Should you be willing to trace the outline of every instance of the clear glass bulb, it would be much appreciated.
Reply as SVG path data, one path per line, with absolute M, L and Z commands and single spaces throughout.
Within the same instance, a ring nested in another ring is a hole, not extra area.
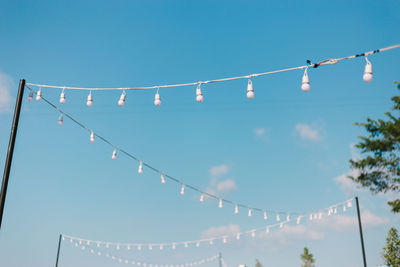
M 201 89 L 201 85 L 199 84 L 196 89 L 196 101 L 200 103 L 200 101 L 201 103 L 204 99 Z
M 250 78 L 248 81 L 247 90 L 247 98 L 250 99 L 254 98 L 255 95 L 252 82 Z
M 201 194 L 200 198 L 200 202 L 204 202 L 204 194 Z
M 219 201 L 218 207 L 221 208 L 223 207 L 223 203 L 221 198 Z
M 180 194 L 183 195 L 184 195 L 185 191 L 185 187 L 183 183 L 181 189 Z
M 63 125 L 63 117 L 61 113 L 58 120 L 58 125 L 61 125 L 59 126 Z
M 39 89 L 36 94 L 36 100 L 39 101 L 42 99 L 42 94 L 41 89 Z
M 161 99 L 159 93 L 156 93 L 154 100 L 154 105 L 156 106 L 160 106 L 161 104 Z
M 161 183 L 164 184 L 166 183 L 165 178 L 163 174 L 161 174 Z
M 237 214 L 239 213 L 238 205 L 236 203 L 234 213 Z
M 366 56 L 366 61 L 367 61 L 364 72 L 363 79 L 366 82 L 371 82 L 373 78 L 372 71 L 372 65 L 368 60 Z
M 264 215 L 264 220 L 267 220 L 268 218 L 267 212 L 265 210 Z
M 307 68 L 306 68 L 302 78 L 302 83 L 301 88 L 303 92 L 308 92 L 310 90 L 310 86 L 309 79 L 307 72 Z
M 87 106 L 91 107 L 93 104 L 93 98 L 91 92 L 91 90 L 89 94 L 87 97 L 87 104 L 86 102 Z
M 122 93 L 119 100 L 118 101 L 118 105 L 120 106 L 124 106 L 126 97 L 126 93 L 124 92 L 122 92 Z
M 138 173 L 141 174 L 143 173 L 143 165 L 141 161 L 140 161 L 138 169 Z
M 250 208 L 248 212 L 248 216 L 251 217 L 252 215 L 252 209 Z
M 91 132 L 90 137 L 90 142 L 92 142 L 92 144 L 95 140 L 95 136 L 94 132 Z
M 252 231 L 251 234 L 251 235 L 254 239 L 255 235 L 255 231 Z
M 66 99 L 64 91 L 61 92 L 59 103 L 60 102 L 62 104 L 64 104 L 66 101 Z
M 112 154 L 112 159 L 115 160 L 117 156 L 117 151 L 115 148 Z
M 31 91 L 28 96 L 28 101 L 30 101 L 30 103 L 33 99 L 33 92 Z
M 280 221 L 280 216 L 278 212 L 276 215 L 276 221 Z

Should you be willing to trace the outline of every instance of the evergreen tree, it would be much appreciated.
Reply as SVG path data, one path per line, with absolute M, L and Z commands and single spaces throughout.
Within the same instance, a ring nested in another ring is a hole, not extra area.
M 255 267 L 263 267 L 263 266 L 259 260 L 257 258 L 256 261 Z
M 304 251 L 303 254 L 300 255 L 303 262 L 304 263 L 300 266 L 303 267 L 314 267 L 316 266 L 312 263 L 315 263 L 315 259 L 313 258 L 313 254 L 310 254 L 308 248 L 306 247 L 304 247 Z
M 396 229 L 392 227 L 389 231 L 388 235 L 386 239 L 386 245 L 383 250 L 382 256 L 384 260 L 386 265 L 393 267 L 400 266 L 400 241 L 398 233 Z
M 400 119 L 399 115 L 400 107 L 400 96 L 395 96 L 391 99 L 394 103 L 393 109 L 396 114 L 385 112 L 386 120 L 381 119 L 375 120 L 367 117 L 367 122 L 354 124 L 362 127 L 370 134 L 366 137 L 362 136 L 359 137 L 360 141 L 356 146 L 364 156 L 362 159 L 356 159 L 350 160 L 351 168 L 359 171 L 358 177 L 348 177 L 364 187 L 369 188 L 373 193 L 386 192 L 400 193 Z M 392 212 L 400 212 L 400 198 L 388 202 L 392 209 Z M 400 85 L 397 81 L 398 87 L 400 90 Z

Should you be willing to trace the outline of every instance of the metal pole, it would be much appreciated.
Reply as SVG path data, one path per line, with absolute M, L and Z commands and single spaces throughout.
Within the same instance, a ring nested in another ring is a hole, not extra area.
M 15 141 L 17 132 L 20 113 L 24 91 L 25 84 L 25 80 L 21 78 L 19 85 L 18 93 L 15 107 L 13 121 L 10 135 L 10 139 L 7 154 L 4 171 L 2 185 L 0 195 L 0 229 L 1 227 L 2 221 L 4 208 L 8 183 L 12 160 L 13 156 Z
M 218 255 L 219 259 L 219 267 L 222 267 L 222 255 L 220 251 Z
M 358 219 L 360 235 L 362 251 L 364 267 L 367 267 L 366 257 L 365 252 L 363 236 L 361 221 L 360 211 L 358 197 L 355 197 L 357 210 Z
M 62 238 L 62 234 L 61 233 L 59 237 L 58 248 L 56 262 L 56 263 L 55 267 L 58 267 L 59 256 L 60 252 Z

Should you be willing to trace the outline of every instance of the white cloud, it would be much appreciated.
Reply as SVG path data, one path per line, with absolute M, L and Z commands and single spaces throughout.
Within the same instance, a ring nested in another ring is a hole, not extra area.
M 8 75 L 0 71 L 0 112 L 4 111 L 8 111 L 10 109 L 11 103 L 13 99 L 11 96 L 11 89 L 14 85 L 12 78 Z
M 352 195 L 357 192 L 362 192 L 366 190 L 362 188 L 358 185 L 358 184 L 349 178 L 347 177 L 350 176 L 356 177 L 359 175 L 359 171 L 355 169 L 350 169 L 348 172 L 334 178 L 333 180 L 340 185 L 340 189 L 347 195 Z
M 311 126 L 307 124 L 305 124 L 297 123 L 295 127 L 296 132 L 299 134 L 302 139 L 310 141 L 317 142 L 321 140 L 320 131 L 321 130 L 316 129 Z
M 219 192 L 226 193 L 237 189 L 237 186 L 234 180 L 230 179 L 229 179 L 222 181 L 217 184 L 217 191 Z
M 221 164 L 223 165 L 219 165 L 211 167 L 209 171 L 211 175 L 212 176 L 214 177 L 221 176 L 229 172 L 229 167 L 225 164 Z
M 230 224 L 227 226 L 220 226 L 218 227 L 214 226 L 202 232 L 201 235 L 200 235 L 202 239 L 205 238 L 220 237 L 222 236 L 233 235 L 240 231 L 240 226 L 236 224 Z
M 256 128 L 254 131 L 256 135 L 260 137 L 264 135 L 266 131 L 265 128 Z

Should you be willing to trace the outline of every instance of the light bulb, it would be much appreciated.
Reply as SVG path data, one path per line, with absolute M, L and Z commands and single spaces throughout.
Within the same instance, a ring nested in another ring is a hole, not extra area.
M 86 102 L 87 106 L 91 107 L 93 104 L 93 99 L 91 91 L 90 91 L 89 95 L 87 97 L 87 104 Z
M 201 84 L 199 83 L 196 89 L 196 101 L 199 102 L 199 103 L 203 101 L 204 99 L 201 89 Z
M 28 101 L 30 101 L 30 103 L 33 99 L 33 92 L 31 91 L 28 96 Z
M 209 241 L 210 246 L 211 245 L 213 245 L 213 243 L 214 243 L 212 239 Z
M 120 246 L 121 245 L 117 244 L 116 249 L 119 250 L 120 250 Z
M 309 79 L 307 72 L 307 68 L 306 68 L 302 78 L 302 83 L 301 88 L 303 92 L 306 92 L 310 90 L 310 86 Z
M 248 216 L 251 217 L 252 215 L 252 211 L 251 207 L 248 211 Z
M 91 131 L 90 138 L 90 142 L 92 142 L 92 144 L 95 140 L 95 136 L 94 132 Z
M 36 94 L 36 100 L 39 101 L 42 99 L 42 94 L 41 89 L 39 89 Z
M 280 224 L 280 228 L 283 228 L 284 224 L 282 221 Z
M 117 156 L 117 151 L 115 148 L 112 154 L 112 159 L 115 160 Z
M 126 97 L 126 95 L 125 91 L 123 91 L 118 102 L 119 107 L 120 106 L 124 106 Z
M 236 238 L 238 241 L 240 238 L 240 233 L 237 233 Z
M 319 220 L 322 219 L 322 213 L 321 211 L 318 215 L 318 218 Z
M 270 232 L 269 227 L 266 227 L 266 233 L 269 233 Z
M 276 215 L 276 221 L 280 221 L 280 216 L 278 212 Z
M 343 208 L 343 212 L 346 212 L 346 206 L 344 204 Z
M 347 205 L 350 209 L 352 206 L 352 202 L 350 200 L 347 204 Z
M 371 82 L 373 78 L 372 71 L 372 65 L 367 58 L 366 56 L 365 58 L 367 62 L 365 66 L 364 74 L 363 76 L 363 80 L 366 82 Z
M 200 202 L 204 202 L 204 194 L 201 194 L 200 198 Z
M 268 218 L 267 212 L 265 210 L 264 212 L 264 220 L 267 220 Z
M 237 214 L 239 213 L 238 205 L 236 203 L 234 213 Z
M 185 191 L 185 187 L 183 183 L 181 189 L 180 194 L 183 195 L 184 195 Z
M 154 105 L 156 106 L 160 106 L 161 104 L 161 99 L 159 94 L 158 91 L 155 95 L 154 100 Z
M 148 248 L 150 250 L 152 250 L 152 245 L 149 245 Z
M 163 250 L 163 245 L 160 245 L 160 250 Z
M 255 235 L 255 231 L 252 231 L 251 234 L 251 235 L 254 239 Z
M 166 183 L 165 178 L 165 177 L 162 173 L 161 176 L 161 183 L 164 184 Z
M 222 199 L 219 199 L 219 202 L 218 207 L 221 208 L 223 207 L 223 204 Z
M 286 219 L 286 221 L 290 221 L 290 216 L 291 215 L 287 214 Z
M 301 216 L 298 216 L 297 219 L 296 223 L 299 224 L 300 224 L 301 218 Z
M 140 161 L 138 169 L 138 173 L 141 174 L 143 173 L 143 165 L 142 161 Z
M 248 81 L 247 90 L 247 98 L 250 99 L 254 98 L 255 95 L 252 82 L 250 78 Z
M 64 104 L 66 102 L 66 98 L 65 95 L 64 90 L 63 90 L 60 95 L 60 100 L 58 101 L 62 104 Z
M 196 247 L 199 247 L 200 245 L 200 243 L 198 242 L 196 242 Z
M 172 245 L 172 249 L 175 250 L 176 248 L 176 244 L 174 242 Z
M 131 246 L 129 244 L 127 247 L 127 250 L 131 250 Z
M 63 125 L 63 117 L 61 113 L 58 119 L 58 125 L 61 125 L 59 126 Z
M 227 242 L 227 238 L 225 236 L 223 239 L 223 243 L 226 243 Z
M 186 241 L 184 244 L 185 249 L 186 248 L 188 247 L 188 243 Z

